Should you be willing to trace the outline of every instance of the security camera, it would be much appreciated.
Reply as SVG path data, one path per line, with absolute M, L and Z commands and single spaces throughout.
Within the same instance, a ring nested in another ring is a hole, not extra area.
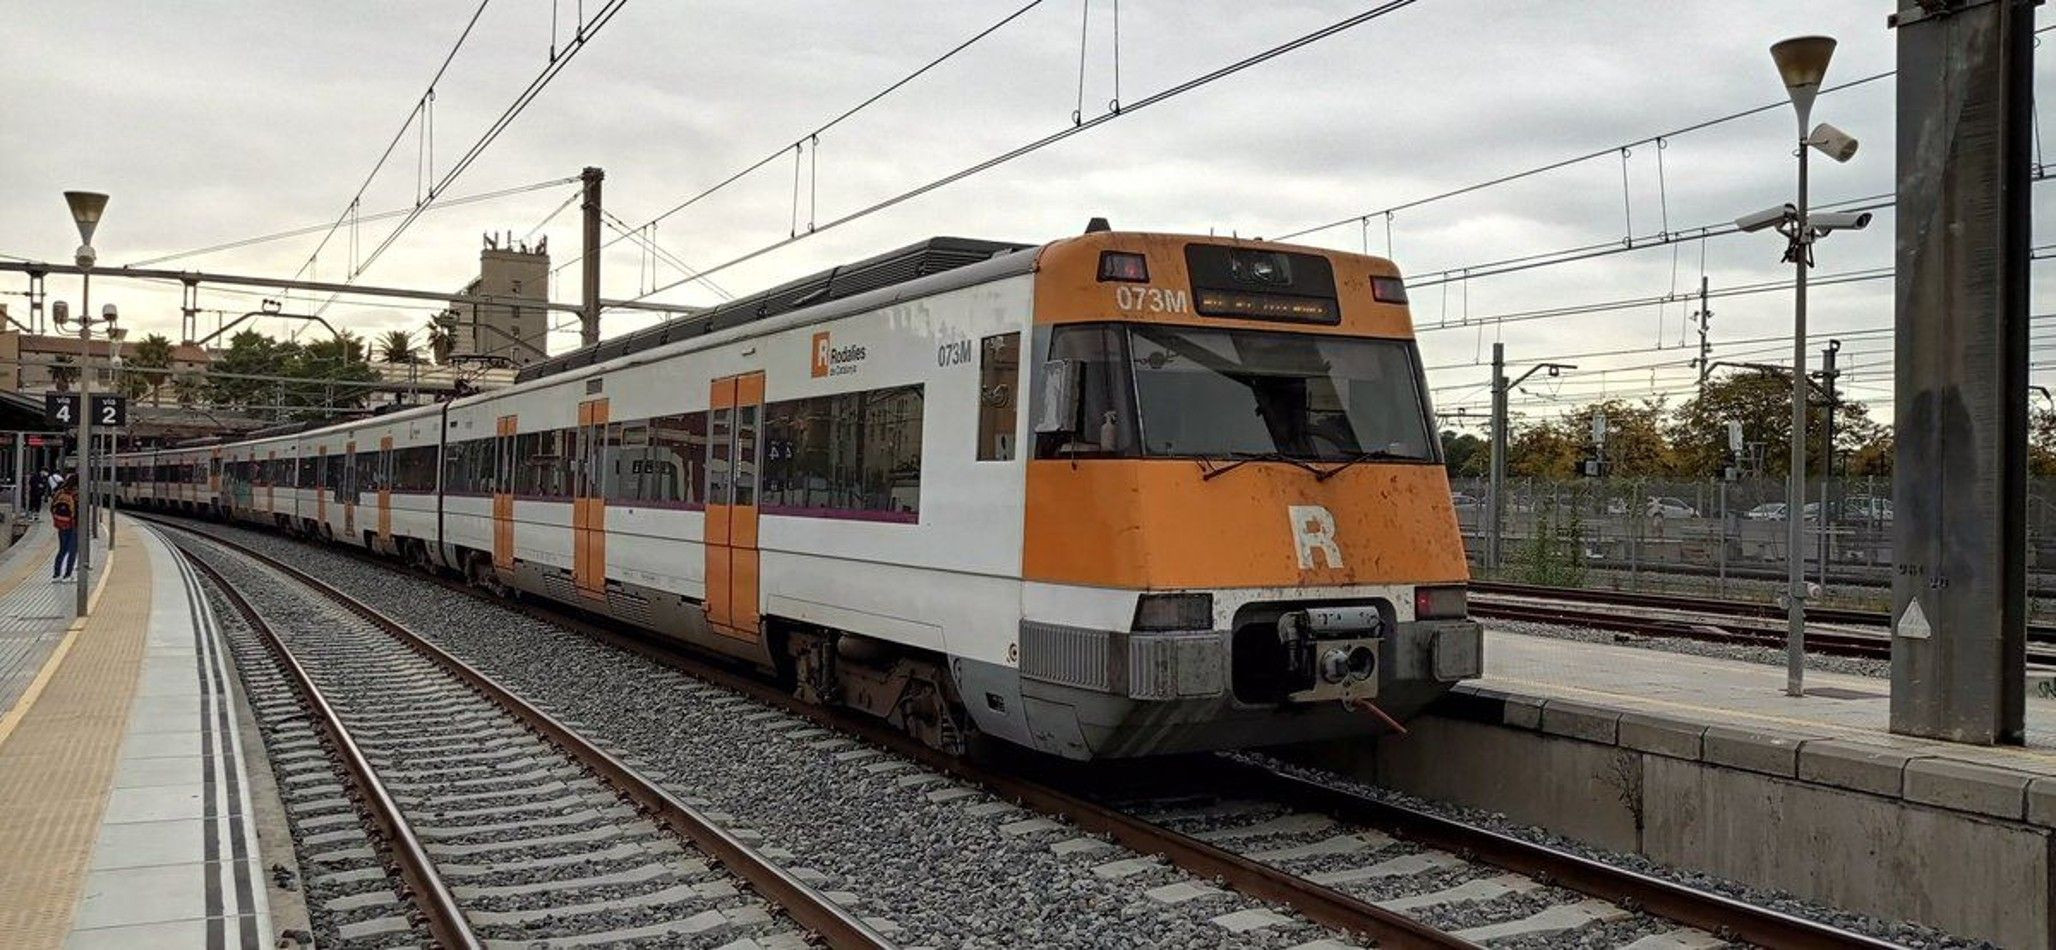
M 1756 232 L 1779 224 L 1796 216 L 1798 210 L 1793 204 L 1787 203 L 1743 216 L 1735 220 L 1736 227 L 1743 232 Z
M 1817 233 L 1824 233 L 1837 230 L 1861 230 L 1870 223 L 1873 215 L 1869 212 L 1821 212 L 1808 215 L 1808 226 Z
M 56 325 L 61 327 L 68 324 L 70 317 L 68 303 L 64 301 L 56 301 L 51 304 L 52 318 Z
M 103 306 L 101 316 L 104 321 L 110 323 L 118 322 L 118 310 L 115 304 L 109 303 Z
M 1859 144 L 1858 139 L 1827 123 L 1821 123 L 1815 127 L 1806 140 L 1806 144 L 1813 147 L 1838 162 L 1847 162 L 1856 154 Z

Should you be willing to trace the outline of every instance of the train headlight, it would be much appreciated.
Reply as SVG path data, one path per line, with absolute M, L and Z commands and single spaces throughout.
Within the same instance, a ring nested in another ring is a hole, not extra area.
M 1212 594 L 1202 593 L 1166 593 L 1144 594 L 1138 599 L 1132 631 L 1183 631 L 1212 629 Z
M 1467 616 L 1467 588 L 1460 585 L 1453 586 L 1417 587 L 1415 593 L 1415 620 L 1443 619 L 1459 619 Z

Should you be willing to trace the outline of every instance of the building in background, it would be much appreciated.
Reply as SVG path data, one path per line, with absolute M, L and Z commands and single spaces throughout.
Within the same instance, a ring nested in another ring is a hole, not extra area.
M 451 354 L 454 362 L 490 363 L 518 368 L 547 358 L 549 260 L 546 237 L 531 246 L 508 235 L 486 235 L 481 255 L 479 275 L 460 292 L 464 294 L 516 298 L 535 301 L 535 306 L 453 303 L 439 320 L 453 332 Z
M 28 334 L 9 329 L 0 332 L 0 391 L 37 394 L 58 389 L 69 389 L 74 383 L 82 351 L 94 366 L 94 388 L 105 390 L 114 384 L 108 361 L 111 343 L 101 338 L 83 342 L 73 336 Z M 169 368 L 171 376 L 206 372 L 212 361 L 212 354 L 205 348 L 187 343 L 173 346 Z M 133 354 L 134 340 L 125 344 L 128 354 Z

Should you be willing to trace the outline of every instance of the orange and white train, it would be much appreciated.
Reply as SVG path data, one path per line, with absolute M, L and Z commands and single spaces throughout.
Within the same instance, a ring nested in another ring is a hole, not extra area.
M 1400 275 L 1387 259 L 1262 242 L 1097 230 L 1036 247 L 941 237 L 532 366 L 510 388 L 356 420 L 121 456 L 123 502 L 265 524 L 458 572 L 487 587 L 555 600 L 756 664 L 808 698 L 868 711 L 946 749 L 980 735 L 1079 760 L 1375 734 L 1481 669 L 1481 628 L 1466 615 L 1467 570 Z

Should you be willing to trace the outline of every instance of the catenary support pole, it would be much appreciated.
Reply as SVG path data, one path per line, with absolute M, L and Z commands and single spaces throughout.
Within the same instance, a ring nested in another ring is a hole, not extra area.
M 1501 568 L 1504 484 L 1507 447 L 1507 380 L 1505 374 L 1503 343 L 1494 342 L 1493 346 L 1491 420 L 1490 465 L 1487 493 L 1485 537 L 1487 570 L 1496 573 Z
M 600 289 L 602 182 L 605 174 L 599 167 L 587 167 L 582 170 L 583 197 L 581 208 L 583 215 L 582 297 L 581 346 L 593 346 L 600 340 Z
M 2025 561 L 2028 323 L 2034 3 L 2030 0 L 1899 0 L 1893 26 L 1898 30 L 1895 345 L 1894 559 L 1891 730 L 1896 733 L 1982 744 L 2023 744 L 2025 685 Z

